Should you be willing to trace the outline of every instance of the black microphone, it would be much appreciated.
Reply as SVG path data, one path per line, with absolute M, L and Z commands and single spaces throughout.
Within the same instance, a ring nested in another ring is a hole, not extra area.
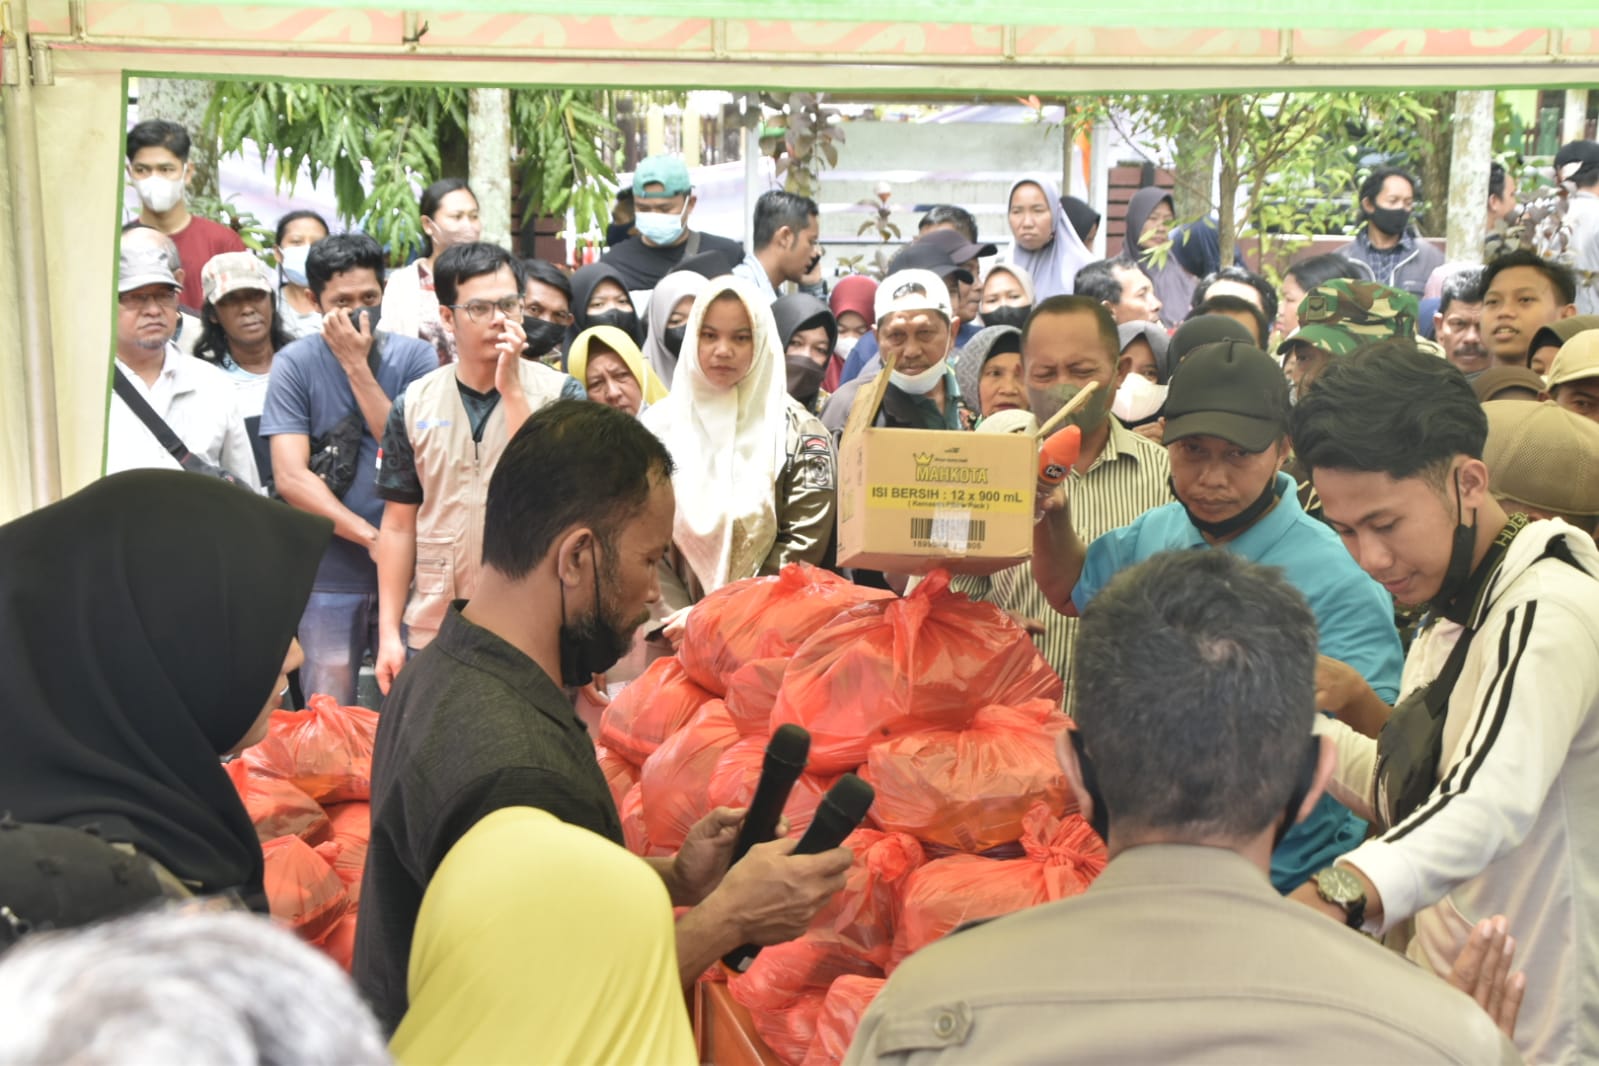
M 740 861 L 754 845 L 768 841 L 775 837 L 777 826 L 793 786 L 806 767 L 811 735 L 799 725 L 785 724 L 774 732 L 766 749 L 761 776 L 749 806 L 729 865 Z
M 862 822 L 875 798 L 875 789 L 853 773 L 845 773 L 824 796 L 809 827 L 797 845 L 793 855 L 817 854 L 837 848 Z M 736 973 L 746 972 L 760 950 L 760 946 L 745 944 L 722 958 L 723 962 Z

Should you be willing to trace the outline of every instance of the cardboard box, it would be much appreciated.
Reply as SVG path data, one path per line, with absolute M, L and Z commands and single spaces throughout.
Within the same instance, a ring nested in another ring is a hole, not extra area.
M 838 560 L 841 566 L 921 575 L 941 566 L 957 573 L 987 575 L 1031 558 L 1038 447 L 1030 435 L 880 428 L 872 426 L 890 377 L 886 370 L 858 393 L 839 447 Z

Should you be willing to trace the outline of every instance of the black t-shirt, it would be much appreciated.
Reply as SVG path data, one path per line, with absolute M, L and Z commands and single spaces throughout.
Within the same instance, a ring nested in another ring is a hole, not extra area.
M 407 974 L 415 925 L 425 889 L 450 848 L 479 820 L 506 806 L 533 806 L 624 845 L 620 819 L 588 733 L 563 691 L 530 658 L 499 637 L 461 617 L 459 601 L 447 611 L 437 638 L 404 668 L 383 707 L 373 764 L 371 833 L 363 879 L 353 976 L 387 1033 L 395 1029 L 407 1009 Z
M 693 238 L 676 245 L 664 247 L 647 246 L 640 237 L 635 236 L 613 247 L 602 256 L 601 261 L 621 274 L 628 291 L 651 290 L 683 260 Z M 744 258 L 744 248 L 739 242 L 707 233 L 700 233 L 696 255 L 708 252 L 721 253 L 726 259 L 726 271 L 731 272 Z
M 381 461 L 377 477 L 377 494 L 381 499 L 398 503 L 420 505 L 424 500 L 424 490 L 415 468 L 414 448 L 406 430 L 403 393 L 393 401 L 381 444 Z M 467 414 L 473 440 L 480 443 L 487 421 L 502 397 L 496 389 L 480 393 L 466 386 L 457 378 L 456 385 Z

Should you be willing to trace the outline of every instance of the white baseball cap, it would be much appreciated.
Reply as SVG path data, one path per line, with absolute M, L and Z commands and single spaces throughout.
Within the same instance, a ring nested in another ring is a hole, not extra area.
M 954 318 L 947 285 L 939 275 L 927 269 L 907 269 L 890 274 L 878 286 L 874 301 L 875 318 L 880 324 L 886 316 L 897 312 L 927 310 L 939 311 L 948 322 Z

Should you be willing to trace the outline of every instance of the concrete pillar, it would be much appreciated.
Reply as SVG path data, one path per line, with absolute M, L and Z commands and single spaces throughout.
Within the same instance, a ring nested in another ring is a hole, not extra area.
M 1489 171 L 1492 160 L 1495 92 L 1491 91 L 1463 91 L 1456 94 L 1450 171 L 1446 255 L 1449 260 L 1480 261 L 1484 250 Z

